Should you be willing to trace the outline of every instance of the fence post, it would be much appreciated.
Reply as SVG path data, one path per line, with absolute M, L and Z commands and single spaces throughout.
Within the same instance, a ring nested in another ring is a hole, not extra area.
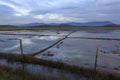
M 95 71 L 97 67 L 98 55 L 99 51 L 98 47 L 97 47 L 95 60 Z
M 23 50 L 22 39 L 19 39 L 20 43 L 20 48 L 22 59 L 22 64 L 23 76 L 22 80 L 26 79 L 25 78 L 24 67 L 25 66 L 24 63 L 24 57 Z
M 23 51 L 22 40 L 23 39 L 19 39 L 20 43 L 20 49 L 23 61 L 24 61 Z
M 98 58 L 99 50 L 97 46 L 96 53 L 95 59 L 94 70 L 95 68 L 94 73 L 94 80 L 97 80 L 97 71 L 96 73 L 97 65 Z
M 25 74 L 24 69 L 24 65 L 25 67 L 24 62 L 24 57 L 23 50 L 22 39 L 12 38 L 7 39 L 10 40 L 18 40 L 19 42 L 20 49 L 20 53 L 22 57 L 22 65 L 23 75 L 23 79 L 22 80 L 26 79 L 25 78 L 24 72 Z

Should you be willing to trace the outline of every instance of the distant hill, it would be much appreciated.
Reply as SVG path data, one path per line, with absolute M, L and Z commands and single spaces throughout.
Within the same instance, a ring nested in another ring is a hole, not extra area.
M 115 27 L 120 27 L 120 25 L 115 24 L 111 22 L 107 21 L 100 22 L 94 21 L 94 22 L 80 23 L 71 22 L 69 23 L 47 23 L 49 24 L 45 23 L 31 23 L 27 24 L 15 25 L 0 25 L 0 27 L 9 27 L 13 28 L 18 27 L 96 27 L 94 26 L 99 27 L 112 27 L 117 26 Z
M 27 24 L 18 25 L 16 26 L 23 27 L 28 27 L 37 26 L 46 25 L 43 23 L 31 23 Z
M 114 23 L 107 21 L 100 22 L 94 21 L 94 22 L 80 23 L 70 22 L 72 23 L 47 23 L 49 24 L 43 23 L 31 23 L 27 24 L 19 25 L 19 27 L 28 27 L 41 26 L 45 25 L 54 26 L 66 25 L 67 26 L 99 26 L 112 25 L 116 25 Z
M 9 28 L 9 27 L 13 28 L 17 27 L 13 25 L 0 25 L 0 28 L 4 27 Z
M 107 21 L 99 22 L 95 21 L 93 22 L 81 23 L 66 23 L 73 26 L 99 26 L 112 25 L 116 25 L 114 23 Z

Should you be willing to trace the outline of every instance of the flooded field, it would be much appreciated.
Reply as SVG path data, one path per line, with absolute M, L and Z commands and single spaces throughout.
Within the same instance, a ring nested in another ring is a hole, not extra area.
M 1 59 L 0 61 L 0 65 L 8 66 L 9 67 L 15 69 L 13 70 L 17 69 L 22 70 L 24 67 L 24 70 L 38 76 L 41 75 L 39 76 L 50 77 L 48 76 L 53 77 L 59 78 L 59 80 L 80 80 L 78 79 L 87 80 L 91 80 L 93 79 L 89 79 L 80 75 L 75 74 L 61 70 L 53 68 L 45 67 L 47 66 L 38 65 L 28 64 L 24 64 L 24 65 L 18 62 L 9 62 L 4 59 Z
M 33 55 L 37 58 L 43 59 L 46 60 L 51 60 L 66 63 L 72 65 L 80 66 L 85 67 L 94 68 L 96 52 L 97 47 L 98 49 L 98 56 L 97 69 L 101 69 L 115 72 L 120 73 L 120 62 L 119 64 L 120 58 L 120 32 L 119 30 L 109 31 L 104 31 L 106 30 L 100 31 L 89 31 L 91 30 L 85 31 L 59 31 L 59 33 L 56 31 L 50 30 L 52 31 L 46 31 L 48 30 L 42 31 L 28 31 L 24 30 L 22 31 L 0 31 L 0 52 L 5 53 L 16 54 L 20 54 L 20 47 L 19 40 L 14 40 L 14 38 L 21 39 L 22 41 L 23 49 L 23 53 L 31 55 L 32 54 L 39 53 L 35 55 Z M 82 78 L 82 80 L 88 80 L 78 75 L 55 69 L 48 68 L 43 66 L 28 64 L 25 65 L 26 70 L 31 70 L 31 72 L 39 74 L 49 75 L 50 76 L 55 75 L 59 77 L 64 76 L 65 79 L 74 80 L 78 80 Z M 8 63 L 4 60 L 1 60 L 0 64 L 3 65 L 3 64 L 15 68 L 20 67 L 19 63 L 12 64 L 12 65 Z M 75 76 L 76 78 L 76 79 L 74 78 Z M 42 52 L 40 51 L 43 50 Z M 45 73 L 40 73 L 43 72 Z

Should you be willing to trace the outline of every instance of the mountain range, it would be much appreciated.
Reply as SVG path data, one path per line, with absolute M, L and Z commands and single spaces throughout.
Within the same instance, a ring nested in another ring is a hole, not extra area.
M 112 25 L 117 25 L 109 21 L 105 21 L 99 22 L 95 21 L 93 22 L 79 23 L 74 22 L 66 23 L 32 23 L 19 25 L 17 26 L 22 27 L 28 27 L 41 26 L 47 25 L 52 26 L 58 26 L 62 25 L 75 26 L 99 26 Z

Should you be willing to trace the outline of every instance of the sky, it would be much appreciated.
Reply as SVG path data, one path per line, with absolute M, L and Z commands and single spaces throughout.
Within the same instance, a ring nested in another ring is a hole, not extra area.
M 84 22 L 101 21 L 110 21 L 119 24 L 120 22 L 120 0 L 0 0 L 0 23 L 1 25 L 8 24 L 23 24 L 39 22 L 40 23 L 60 23 L 77 22 Z

